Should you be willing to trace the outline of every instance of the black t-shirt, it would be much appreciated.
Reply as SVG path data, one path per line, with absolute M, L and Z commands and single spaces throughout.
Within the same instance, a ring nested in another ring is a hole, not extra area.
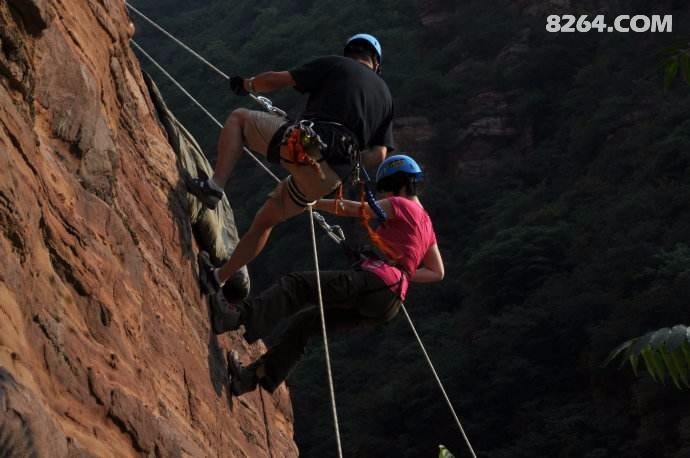
M 302 93 L 308 93 L 309 97 L 302 118 L 337 122 L 342 124 L 355 134 L 361 147 L 384 146 L 393 149 L 392 123 L 393 119 L 393 106 L 391 94 L 384 80 L 369 67 L 353 59 L 340 56 L 326 56 L 317 58 L 289 71 L 296 83 L 295 89 Z

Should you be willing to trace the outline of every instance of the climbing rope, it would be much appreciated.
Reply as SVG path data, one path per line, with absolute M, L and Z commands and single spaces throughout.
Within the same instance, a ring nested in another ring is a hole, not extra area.
M 328 344 L 323 301 L 314 220 L 320 225 L 331 239 L 340 244 L 346 239 L 340 226 L 330 225 L 320 213 L 313 211 L 312 205 L 308 206 L 314 260 L 317 279 L 317 291 L 318 295 L 324 344 L 330 395 L 339 458 L 343 458 L 338 418 L 335 399 L 335 395 Z M 441 381 L 411 318 L 403 303 L 402 310 L 410 326 L 458 427 L 465 442 L 473 458 L 477 456 Z M 198 53 L 175 37 L 162 27 L 125 1 L 126 6 L 197 58 L 225 79 L 230 80 L 229 76 L 220 70 Z M 222 129 L 223 125 L 152 57 L 132 39 L 132 44 L 177 87 L 211 119 Z M 273 106 L 270 99 L 249 93 L 251 97 L 267 111 L 287 118 L 285 112 Z M 281 181 L 271 170 L 245 146 L 244 151 L 277 182 Z
M 125 2 L 126 6 L 158 30 L 171 39 L 180 46 L 205 64 L 219 75 L 226 80 L 230 80 L 230 76 L 219 69 L 197 52 L 174 36 L 161 26 L 133 6 L 129 2 Z M 267 111 L 278 115 L 287 118 L 286 112 L 277 107 L 273 106 L 272 102 L 266 97 L 260 96 L 250 93 L 250 97 L 262 106 Z
M 144 56 L 196 105 L 220 128 L 224 128 L 221 122 L 216 118 L 193 96 L 168 72 L 133 39 L 129 40 L 137 50 Z M 345 240 L 345 236 L 340 226 L 334 225 L 329 225 L 325 218 L 319 212 L 312 212 L 313 217 L 330 238 L 339 244 Z M 244 151 L 268 174 L 277 182 L 281 181 L 261 160 L 246 147 L 243 146 Z
M 332 374 L 326 327 L 325 316 L 321 286 L 320 270 L 319 265 L 315 231 L 313 216 L 310 221 L 311 234 L 317 284 L 317 291 L 320 313 L 324 345 L 330 396 L 335 429 L 338 452 L 339 458 L 343 457 L 337 413 L 334 386 Z M 311 215 L 313 211 L 312 205 L 307 206 Z
M 173 77 L 151 56 L 134 40 L 131 38 L 131 42 L 139 52 L 140 52 L 169 79 L 177 87 L 211 119 L 219 128 L 223 129 L 223 124 L 217 119 Z M 277 182 L 281 181 L 262 161 L 247 148 L 243 147 L 245 152 L 261 167 Z
M 196 57 L 221 76 L 228 80 L 231 78 L 215 66 L 202 56 L 170 33 L 151 19 L 134 7 L 129 2 L 125 1 L 125 5 L 134 12 L 172 40 L 190 53 Z
M 403 312 L 409 323 L 419 345 L 442 393 L 449 407 L 464 440 L 473 458 L 476 458 L 476 454 L 470 442 L 450 400 L 430 358 L 414 325 L 411 318 L 408 313 L 404 304 L 400 304 Z

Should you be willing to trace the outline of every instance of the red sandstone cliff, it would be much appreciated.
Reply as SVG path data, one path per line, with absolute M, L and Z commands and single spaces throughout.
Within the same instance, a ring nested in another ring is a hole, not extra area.
M 217 340 L 210 335 L 206 305 L 197 287 L 194 258 L 197 248 L 189 218 L 189 202 L 180 180 L 180 163 L 159 121 L 137 61 L 128 44 L 128 18 L 121 0 L 3 0 L 0 4 L 0 443 L 12 455 L 33 456 L 293 456 L 298 453 L 292 438 L 292 414 L 286 390 L 280 389 L 275 396 L 257 392 L 240 400 L 228 398 L 223 382 L 225 367 L 223 348 L 243 345 L 227 336 Z

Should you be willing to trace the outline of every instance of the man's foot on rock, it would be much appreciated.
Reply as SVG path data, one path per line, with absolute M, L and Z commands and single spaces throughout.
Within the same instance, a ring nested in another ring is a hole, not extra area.
M 223 197 L 224 193 L 211 186 L 209 179 L 188 177 L 190 178 L 185 179 L 188 192 L 195 196 L 204 206 L 212 210 L 216 208 L 218 204 Z
M 198 262 L 200 286 L 203 293 L 209 295 L 214 295 L 220 290 L 222 286 L 216 278 L 214 273 L 215 267 L 211 262 L 209 254 L 202 250 L 198 255 Z
M 227 352 L 228 372 L 228 379 L 230 391 L 235 395 L 238 396 L 254 390 L 257 386 L 258 378 L 255 371 L 242 365 L 239 359 L 237 352 L 233 350 Z
M 234 304 L 228 302 L 224 296 L 223 290 L 209 296 L 209 302 L 211 313 L 211 326 L 214 334 L 219 334 L 238 329 L 242 321 L 241 310 Z

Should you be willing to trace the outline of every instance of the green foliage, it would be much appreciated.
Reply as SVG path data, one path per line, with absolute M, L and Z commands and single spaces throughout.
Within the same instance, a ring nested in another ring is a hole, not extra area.
M 473 288 L 477 289 L 484 297 L 493 297 L 499 302 L 513 302 L 523 300 L 529 293 L 542 284 L 544 280 L 562 269 L 563 254 L 567 250 L 568 242 L 567 228 L 563 226 L 515 226 L 498 232 L 492 240 L 485 243 L 469 257 L 465 266 L 465 277 Z
M 439 454 L 438 458 L 455 458 L 455 457 L 445 446 L 441 445 L 439 445 Z
M 659 274 L 669 278 L 675 277 L 679 275 L 683 275 L 687 276 L 690 272 L 690 247 L 683 243 L 679 243 L 671 250 L 663 252 L 655 257 L 660 263 L 658 270 Z
M 605 365 L 620 357 L 623 365 L 628 360 L 634 373 L 638 376 L 640 359 L 644 362 L 645 370 L 655 381 L 663 383 L 668 375 L 678 389 L 690 388 L 690 328 L 683 325 L 677 325 L 672 328 L 663 328 L 646 334 L 642 336 L 625 342 L 611 352 L 604 364 Z
M 676 80 L 678 76 L 690 86 L 690 47 L 680 48 L 682 47 L 675 47 L 670 49 L 666 53 L 667 57 L 665 58 L 664 65 L 664 85 L 666 89 L 669 89 Z

